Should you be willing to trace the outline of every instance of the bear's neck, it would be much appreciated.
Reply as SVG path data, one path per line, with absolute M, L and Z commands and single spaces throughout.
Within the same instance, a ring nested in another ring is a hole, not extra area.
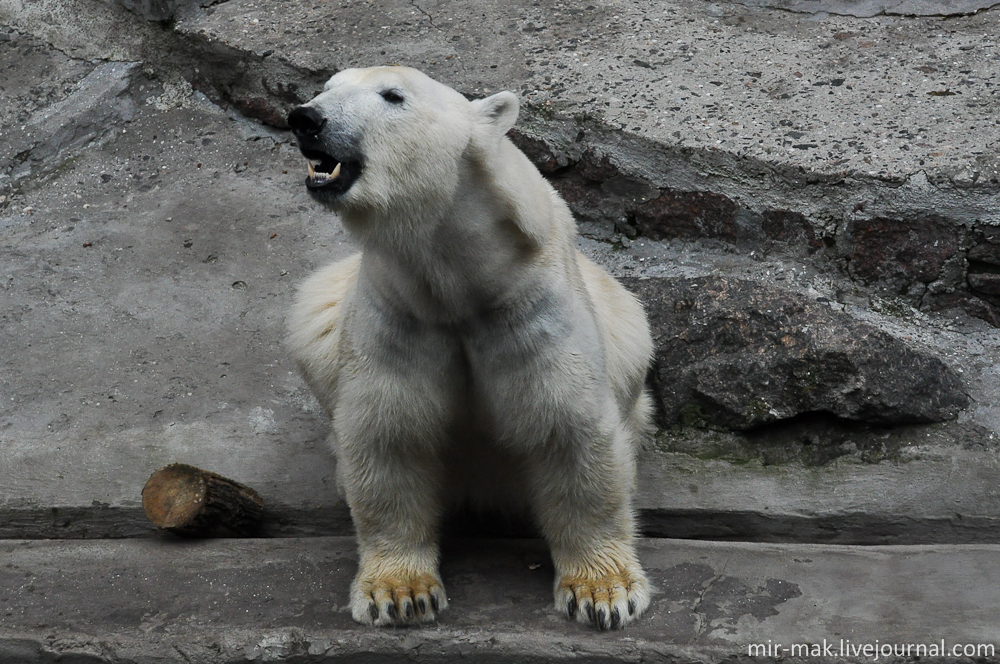
M 442 205 L 387 214 L 345 215 L 345 222 L 364 246 L 361 277 L 377 293 L 397 307 L 428 323 L 456 324 L 500 306 L 545 282 L 538 274 L 554 262 L 546 259 L 547 254 L 573 246 L 563 235 L 572 232 L 553 210 L 552 194 L 538 171 L 508 142 L 507 165 L 524 168 L 523 172 L 500 171 L 478 163 L 466 164 L 460 173 L 456 194 Z M 526 209 L 534 213 L 535 219 L 521 220 Z

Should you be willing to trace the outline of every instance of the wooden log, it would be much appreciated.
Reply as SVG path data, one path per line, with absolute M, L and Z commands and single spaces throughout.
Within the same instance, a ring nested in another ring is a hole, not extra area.
M 142 490 L 143 507 L 146 515 L 157 527 L 184 536 L 202 537 L 211 536 L 250 536 L 257 532 L 261 524 L 263 513 L 263 500 L 253 489 L 214 473 L 185 464 L 172 464 L 153 473 Z

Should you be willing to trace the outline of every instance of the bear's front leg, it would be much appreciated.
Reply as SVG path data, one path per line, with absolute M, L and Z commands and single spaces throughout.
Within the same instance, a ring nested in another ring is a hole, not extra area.
M 341 396 L 333 416 L 338 465 L 338 478 L 350 507 L 359 545 L 359 569 L 351 588 L 350 605 L 353 618 L 358 622 L 382 626 L 434 621 L 436 614 L 447 608 L 447 597 L 438 571 L 439 559 L 438 533 L 441 517 L 444 485 L 442 451 L 455 403 L 454 390 L 444 378 L 451 374 L 422 367 L 412 370 L 394 355 L 383 351 L 378 355 L 371 354 L 347 366 L 339 389 Z
M 432 622 L 439 612 L 447 607 L 447 598 L 438 570 L 439 561 L 438 532 L 440 517 L 440 469 L 436 461 L 420 454 L 388 453 L 383 449 L 374 454 L 352 454 L 349 449 L 339 456 L 347 481 L 347 495 L 359 543 L 359 569 L 350 589 L 350 606 L 353 619 L 364 624 L 383 626 Z
M 634 521 L 631 504 L 635 473 L 633 456 L 625 432 L 598 425 L 580 429 L 565 439 L 555 435 L 551 442 L 562 449 L 549 449 L 534 467 L 533 483 L 535 511 L 541 528 L 549 543 L 556 571 L 554 592 L 556 609 L 568 617 L 593 624 L 601 630 L 623 627 L 639 617 L 650 605 L 650 588 L 635 551 Z

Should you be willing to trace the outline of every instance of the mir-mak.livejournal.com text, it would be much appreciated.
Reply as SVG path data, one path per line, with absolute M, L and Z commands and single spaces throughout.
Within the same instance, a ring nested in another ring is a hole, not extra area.
M 995 644 L 969 644 L 947 643 L 944 639 L 919 643 L 884 643 L 877 641 L 866 643 L 857 643 L 846 639 L 824 640 L 820 642 L 785 644 L 770 641 L 748 644 L 747 655 L 753 657 L 841 657 L 868 658 L 874 661 L 902 657 L 995 657 Z

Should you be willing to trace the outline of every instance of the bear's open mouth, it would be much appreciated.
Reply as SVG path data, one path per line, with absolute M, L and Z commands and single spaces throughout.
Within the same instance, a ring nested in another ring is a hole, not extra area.
M 300 148 L 301 152 L 307 159 L 307 168 L 308 174 L 305 183 L 310 192 L 323 192 L 338 195 L 347 191 L 359 177 L 361 170 L 361 163 L 357 161 L 339 160 L 335 157 L 322 151 Z

